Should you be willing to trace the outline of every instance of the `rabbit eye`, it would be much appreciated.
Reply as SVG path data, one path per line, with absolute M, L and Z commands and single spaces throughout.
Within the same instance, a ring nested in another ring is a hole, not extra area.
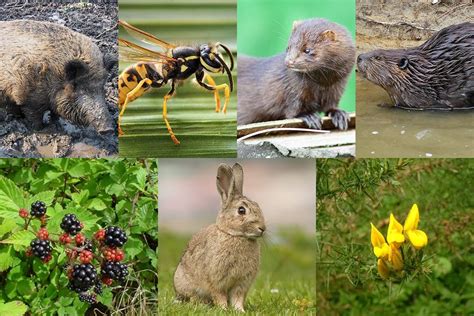
M 238 208 L 238 214 L 241 215 L 245 215 L 246 211 L 246 210 L 245 208 L 241 206 L 241 207 Z

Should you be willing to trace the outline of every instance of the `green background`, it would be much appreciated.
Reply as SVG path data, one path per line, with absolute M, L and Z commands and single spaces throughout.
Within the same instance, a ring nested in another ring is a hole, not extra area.
M 317 17 L 325 18 L 338 23 L 346 27 L 355 38 L 355 0 L 261 0 L 257 1 L 249 0 L 239 0 L 237 12 L 238 18 L 237 30 L 238 38 L 238 51 L 242 54 L 254 56 L 271 56 L 285 51 L 288 39 L 291 33 L 293 21 L 297 20 Z M 351 112 L 355 112 L 355 71 L 353 71 L 340 104 L 341 109 Z

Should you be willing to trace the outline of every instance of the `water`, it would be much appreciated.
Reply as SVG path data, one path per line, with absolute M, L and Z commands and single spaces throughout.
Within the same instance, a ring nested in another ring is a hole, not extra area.
M 356 81 L 357 93 L 357 116 L 356 153 L 357 157 L 373 158 L 380 157 L 412 157 L 416 158 L 437 157 L 474 157 L 474 111 L 431 112 L 427 111 L 410 111 L 387 107 L 381 107 L 377 104 L 393 104 L 388 95 L 383 89 L 358 76 Z

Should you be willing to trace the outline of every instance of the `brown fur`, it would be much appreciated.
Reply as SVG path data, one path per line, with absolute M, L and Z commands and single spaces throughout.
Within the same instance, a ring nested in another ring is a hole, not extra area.
M 355 58 L 355 48 L 352 38 L 345 28 L 335 23 L 322 19 L 309 19 L 311 20 L 296 21 L 293 25 L 293 30 L 289 40 L 287 53 L 265 58 L 258 58 L 239 56 L 238 61 L 239 68 L 238 75 L 238 124 L 246 124 L 265 121 L 294 118 L 298 117 L 303 119 L 310 128 L 321 129 L 321 120 L 317 112 L 323 112 L 331 116 L 335 125 L 341 129 L 348 129 L 348 115 L 343 111 L 338 109 L 338 104 L 343 93 L 349 75 L 353 69 Z M 310 53 L 305 53 L 305 49 L 310 49 Z
M 42 118 L 45 111 L 49 110 L 75 123 L 94 127 L 100 132 L 113 132 L 113 121 L 108 111 L 105 103 L 104 84 L 107 73 L 104 64 L 103 56 L 98 47 L 87 37 L 62 26 L 51 23 L 25 20 L 15 20 L 17 21 L 0 22 L 0 66 L 2 70 L 0 74 L 0 106 L 19 107 L 21 112 L 32 124 L 34 128 L 42 127 Z
M 218 168 L 217 186 L 222 202 L 222 208 L 219 213 L 215 224 L 210 225 L 194 235 L 188 244 L 174 275 L 174 287 L 178 300 L 195 300 L 214 304 L 226 309 L 229 304 L 237 310 L 244 311 L 244 302 L 249 289 L 258 272 L 260 260 L 260 249 L 257 239 L 262 236 L 266 228 L 263 215 L 257 203 L 250 200 L 242 195 L 243 181 L 243 171 L 240 165 L 236 164 L 232 167 L 222 164 Z M 245 215 L 237 213 L 239 207 L 244 207 L 246 211 Z
M 405 49 L 377 50 L 362 54 L 358 58 L 358 68 L 362 76 L 382 87 L 387 91 L 397 107 L 412 109 L 447 110 L 474 108 L 474 23 L 463 23 L 447 27 L 436 33 L 426 42 L 418 47 Z

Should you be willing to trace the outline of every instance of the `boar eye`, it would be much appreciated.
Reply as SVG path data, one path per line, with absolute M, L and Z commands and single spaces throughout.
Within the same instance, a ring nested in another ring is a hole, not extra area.
M 398 63 L 399 68 L 402 69 L 402 70 L 407 68 L 409 63 L 408 59 L 406 58 L 401 58 Z
M 241 205 L 238 209 L 238 214 L 241 215 L 245 215 L 246 211 L 246 209 L 242 206 Z

